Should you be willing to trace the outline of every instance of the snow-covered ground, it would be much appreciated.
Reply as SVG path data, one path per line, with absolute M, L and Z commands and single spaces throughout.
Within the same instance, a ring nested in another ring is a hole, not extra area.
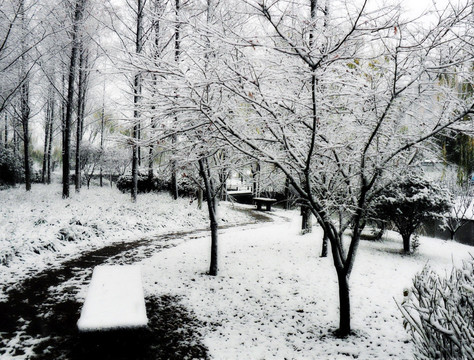
M 181 296 L 185 306 L 207 325 L 202 332 L 211 356 L 216 359 L 391 359 L 413 359 L 412 348 L 395 302 L 403 299 L 403 289 L 410 287 L 412 277 L 428 263 L 441 272 L 469 257 L 469 253 L 474 254 L 474 249 L 465 245 L 422 237 L 419 252 L 412 256 L 401 256 L 402 241 L 392 232 L 381 242 L 362 241 L 351 279 L 352 309 L 352 323 L 356 334 L 346 339 L 335 338 L 332 333 L 338 326 L 338 302 L 336 276 L 331 258 L 319 258 L 322 234 L 319 228 L 314 228 L 313 233 L 302 236 L 299 230 L 300 220 L 297 212 L 292 212 L 292 221 L 264 224 L 260 227 L 237 232 L 230 229 L 222 232 L 220 238 L 220 273 L 216 278 L 206 275 L 209 253 L 209 239 L 202 238 L 162 252 L 142 262 L 145 294 L 172 294 Z
M 197 207 L 197 201 L 193 201 L 188 198 L 181 198 L 175 201 L 166 193 L 139 194 L 137 203 L 131 203 L 130 194 L 123 194 L 115 188 L 105 187 L 97 187 L 85 188 L 77 195 L 71 187 L 71 198 L 61 199 L 62 189 L 60 184 L 45 185 L 33 184 L 32 190 L 27 192 L 21 187 L 0 191 L 0 300 L 4 298 L 5 286 L 16 282 L 20 279 L 62 261 L 69 257 L 78 255 L 82 251 L 118 241 L 131 241 L 144 237 L 184 230 L 207 228 L 209 222 L 207 209 L 204 203 L 201 211 Z M 245 212 L 235 210 L 233 206 L 227 203 L 221 203 L 219 210 L 219 219 L 221 224 L 238 224 L 253 221 Z
M 474 254 L 474 248 L 456 243 L 421 237 L 418 253 L 411 256 L 401 255 L 402 241 L 395 233 L 388 233 L 382 242 L 362 241 L 351 278 L 352 322 L 355 334 L 345 339 L 338 339 L 331 334 L 338 326 L 338 302 L 336 276 L 331 258 L 319 258 L 322 233 L 316 226 L 310 234 L 300 235 L 300 217 L 298 211 L 273 210 L 274 222 L 220 230 L 220 274 L 214 278 L 206 275 L 209 263 L 209 234 L 199 233 L 190 240 L 163 250 L 137 264 L 141 267 L 145 297 L 177 296 L 193 318 L 205 326 L 199 329 L 210 356 L 215 359 L 413 359 L 413 350 L 395 302 L 402 299 L 403 289 L 410 287 L 413 276 L 428 263 L 439 272 L 444 272 Z M 165 194 L 150 194 L 139 196 L 138 204 L 131 204 L 129 194 L 122 194 L 115 189 L 101 188 L 83 189 L 80 195 L 73 193 L 70 199 L 62 200 L 59 185 L 47 186 L 35 185 L 31 193 L 27 193 L 21 188 L 0 192 L 0 252 L 3 264 L 0 268 L 0 285 L 9 284 L 33 272 L 50 267 L 85 250 L 111 243 L 180 230 L 205 228 L 208 224 L 206 209 L 198 210 L 196 203 L 184 198 L 174 202 Z M 230 204 L 220 203 L 220 224 L 253 222 L 246 212 L 236 211 Z M 82 302 L 87 292 L 87 287 L 78 285 L 77 300 Z

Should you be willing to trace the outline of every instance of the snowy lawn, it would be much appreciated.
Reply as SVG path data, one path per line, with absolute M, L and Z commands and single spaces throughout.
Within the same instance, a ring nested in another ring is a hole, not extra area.
M 124 194 L 114 188 L 106 187 L 85 188 L 77 195 L 71 187 L 71 198 L 61 199 L 61 184 L 46 185 L 33 184 L 32 191 L 26 192 L 23 187 L 0 191 L 0 300 L 4 299 L 6 286 L 47 267 L 51 267 L 69 257 L 78 255 L 83 251 L 120 241 L 131 241 L 144 237 L 184 230 L 207 228 L 208 224 L 208 215 L 205 203 L 202 210 L 197 210 L 197 202 L 184 197 L 175 201 L 166 193 L 139 194 L 137 204 L 131 203 L 130 194 Z M 234 207 L 226 203 L 221 203 L 219 210 L 219 219 L 221 224 L 238 224 L 256 221 L 246 213 L 238 210 L 239 206 Z
M 299 235 L 300 218 L 296 212 L 292 213 L 292 221 L 264 224 L 257 228 L 240 231 L 230 229 L 220 232 L 220 274 L 216 278 L 206 275 L 209 253 L 209 238 L 203 238 L 187 242 L 142 261 L 145 296 L 169 294 L 181 297 L 184 306 L 194 313 L 198 320 L 205 322 L 202 334 L 212 357 L 216 359 L 352 359 L 413 359 L 413 350 L 408 335 L 403 328 L 401 317 L 395 303 L 402 300 L 403 289 L 411 286 L 412 277 L 428 263 L 441 272 L 474 254 L 474 248 L 459 244 L 421 237 L 419 253 L 412 256 L 401 255 L 402 241 L 392 232 L 381 242 L 362 241 L 351 279 L 352 321 L 355 334 L 346 339 L 335 338 L 332 333 L 338 326 L 338 301 L 336 277 L 331 258 L 319 258 L 322 234 L 319 228 L 314 227 L 313 234 Z

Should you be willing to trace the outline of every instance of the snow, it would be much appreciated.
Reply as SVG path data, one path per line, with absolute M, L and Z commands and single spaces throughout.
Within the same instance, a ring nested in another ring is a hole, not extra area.
M 144 298 L 166 295 L 178 296 L 183 307 L 203 325 L 197 329 L 209 351 L 209 357 L 216 359 L 388 359 L 413 359 L 413 349 L 395 302 L 403 301 L 403 290 L 411 287 L 413 276 L 428 264 L 441 274 L 450 273 L 453 264 L 457 266 L 474 253 L 473 247 L 453 242 L 421 237 L 418 254 L 402 255 L 402 243 L 399 235 L 389 231 L 381 241 L 361 241 L 350 281 L 353 335 L 345 339 L 336 338 L 332 332 L 338 325 L 338 297 L 337 280 L 331 257 L 319 258 L 323 231 L 315 226 L 312 233 L 301 235 L 299 211 L 275 210 L 265 215 L 273 217 L 274 222 L 219 230 L 219 276 L 208 276 L 210 241 L 208 232 L 200 232 L 135 264 L 141 269 Z M 183 229 L 204 229 L 208 226 L 207 209 L 198 210 L 195 202 L 185 199 L 174 201 L 165 194 L 140 195 L 138 204 L 131 203 L 129 194 L 120 194 L 116 189 L 98 188 L 86 189 L 66 200 L 61 199 L 60 185 L 53 188 L 36 184 L 28 195 L 22 188 L 0 192 L 0 246 L 12 254 L 8 264 L 0 266 L 0 283 L 2 287 L 43 268 L 53 267 L 60 262 L 85 250 L 123 240 L 132 241 L 144 236 L 153 236 Z M 243 223 L 251 221 L 245 213 L 225 203 L 219 205 L 220 224 Z M 58 238 L 59 230 L 68 229 L 75 238 L 73 242 Z M 76 299 L 82 301 L 87 291 L 79 279 Z M 29 344 L 15 337 L 11 342 L 23 342 L 26 348 Z M 118 285 L 111 275 L 103 274 L 110 281 Z M 106 326 L 106 321 L 99 321 L 98 326 Z
M 146 237 L 150 238 L 164 234 L 193 229 L 205 229 L 209 226 L 208 213 L 205 204 L 200 211 L 197 207 L 197 202 L 187 198 L 180 198 L 175 201 L 166 193 L 157 193 L 139 194 L 137 203 L 132 203 L 130 194 L 123 194 L 115 188 L 105 187 L 83 188 L 79 194 L 71 190 L 71 197 L 62 200 L 60 184 L 43 185 L 34 183 L 29 193 L 22 187 L 0 191 L 0 301 L 5 298 L 5 289 L 23 278 L 55 265 L 84 251 L 120 241 L 132 241 Z M 246 212 L 240 211 L 244 206 L 221 202 L 218 211 L 220 225 L 255 222 Z
M 169 294 L 181 296 L 183 305 L 207 326 L 203 329 L 204 343 L 209 348 L 211 359 L 278 359 L 287 358 L 310 359 L 385 359 L 389 358 L 413 359 L 413 349 L 396 305 L 403 300 L 403 289 L 411 287 L 413 276 L 428 263 L 441 272 L 469 257 L 474 251 L 471 246 L 421 237 L 419 253 L 412 256 L 401 255 L 402 241 L 395 233 L 389 233 L 382 242 L 362 241 L 351 279 L 352 325 L 356 333 L 346 339 L 339 339 L 331 333 L 338 327 L 338 299 L 337 280 L 331 257 L 319 258 L 322 231 L 316 226 L 310 234 L 300 235 L 300 218 L 297 212 L 286 212 L 275 210 L 275 223 L 238 231 L 226 230 L 220 232 L 220 273 L 215 278 L 206 275 L 209 258 L 209 238 L 204 238 L 184 243 L 141 262 L 145 294 L 155 295 Z M 291 221 L 281 221 L 287 215 L 291 213 Z
M 131 265 L 117 266 L 104 265 L 102 266 L 95 266 L 86 299 L 81 312 L 81 315 L 77 323 L 78 329 L 82 331 L 109 330 L 107 329 L 145 327 L 148 321 L 146 313 L 143 291 L 142 287 L 140 266 Z

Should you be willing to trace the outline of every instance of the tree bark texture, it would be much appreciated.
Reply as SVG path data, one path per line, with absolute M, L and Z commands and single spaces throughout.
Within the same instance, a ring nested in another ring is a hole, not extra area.
M 22 82 L 20 88 L 20 112 L 23 135 L 24 166 L 25 184 L 26 191 L 31 191 L 30 153 L 29 120 L 30 116 L 29 97 L 29 75 L 27 69 L 27 58 L 26 54 L 27 50 L 27 29 L 25 9 L 25 0 L 20 0 L 19 5 L 19 14 L 21 18 L 22 35 L 21 42 L 21 50 L 22 52 L 20 69 Z
M 288 177 L 286 177 L 285 182 L 284 197 L 285 195 L 285 210 L 289 210 L 290 208 L 290 181 Z
M 326 234 L 327 233 L 324 233 L 322 242 L 321 257 L 327 257 L 328 255 L 328 238 Z
M 76 142 L 75 165 L 75 191 L 80 193 L 81 183 L 82 182 L 81 175 L 81 146 L 83 127 L 85 103 L 85 94 L 84 90 L 85 84 L 84 68 L 85 62 L 85 56 L 83 46 L 83 42 L 81 39 L 79 42 L 79 63 L 78 86 L 78 92 L 76 128 Z
M 7 148 L 8 144 L 8 117 L 6 113 L 4 118 L 5 122 L 4 127 L 4 135 L 5 133 L 4 140 L 4 147 Z
M 405 235 L 402 234 L 403 244 L 403 250 L 405 254 L 409 254 L 411 251 L 411 244 L 410 240 L 411 234 Z
M 133 127 L 132 169 L 132 186 L 131 193 L 132 201 L 136 203 L 138 190 L 138 168 L 140 160 L 139 158 L 140 154 L 138 141 L 140 136 L 140 126 L 139 122 L 140 114 L 138 108 L 141 97 L 142 81 L 141 73 L 138 72 L 134 78 L 134 119 L 135 123 Z M 136 36 L 135 41 L 136 48 L 135 50 L 137 55 L 141 54 L 143 46 L 143 15 L 144 5 L 143 0 L 138 0 L 137 3 Z
M 31 191 L 31 182 L 30 159 L 30 153 L 29 148 L 30 144 L 29 129 L 29 119 L 30 115 L 29 100 L 29 84 L 28 79 L 25 79 L 23 84 L 21 87 L 21 118 L 23 130 L 24 159 L 24 165 L 25 185 L 26 191 Z
M 348 336 L 351 332 L 351 318 L 350 301 L 350 297 L 349 276 L 345 274 L 345 270 L 341 271 L 338 270 L 338 284 L 339 290 L 340 312 L 340 317 L 339 328 L 336 335 L 343 337 Z
M 175 62 L 177 63 L 179 62 L 181 49 L 180 48 L 180 26 L 179 17 L 180 5 L 180 0 L 175 0 L 175 15 L 176 17 L 174 46 L 175 54 Z M 178 193 L 177 172 L 177 167 L 176 160 L 172 159 L 171 162 L 171 193 L 175 201 L 178 197 Z M 172 142 L 174 145 L 177 141 L 176 134 L 172 138 Z M 179 122 L 177 116 L 175 116 L 175 123 Z
M 49 139 L 50 121 L 50 115 L 51 111 L 50 106 L 51 104 L 49 98 L 49 94 L 48 97 L 46 106 L 45 131 L 44 143 L 43 152 L 42 174 L 42 183 L 45 184 L 47 179 L 48 156 Z
M 210 265 L 209 274 L 212 276 L 216 276 L 218 273 L 218 226 L 216 212 L 216 204 L 214 184 L 210 175 L 210 171 L 209 164 L 207 158 L 201 158 L 199 161 L 200 172 L 205 186 L 206 199 L 208 207 L 210 223 L 211 233 L 211 250 Z
M 63 198 L 68 198 L 70 194 L 69 189 L 70 158 L 71 138 L 71 128 L 74 103 L 74 96 L 75 78 L 77 63 L 77 57 L 79 45 L 78 40 L 80 24 L 83 16 L 84 5 L 86 0 L 76 0 L 73 21 L 73 28 L 71 33 L 72 43 L 69 66 L 68 73 L 68 85 L 66 101 L 66 112 L 64 122 L 63 147 L 62 151 L 63 163 L 63 169 L 62 173 L 63 179 L 63 190 L 62 194 Z
M 51 101 L 50 116 L 50 120 L 48 125 L 49 127 L 49 139 L 47 153 L 47 181 L 46 179 L 47 184 L 51 184 L 51 176 L 53 168 L 52 159 L 52 151 L 53 135 L 54 113 L 55 107 L 54 98 L 52 98 Z
M 312 223 L 311 219 L 312 213 L 310 207 L 303 205 L 301 206 L 302 224 L 302 234 L 309 233 L 312 231 Z

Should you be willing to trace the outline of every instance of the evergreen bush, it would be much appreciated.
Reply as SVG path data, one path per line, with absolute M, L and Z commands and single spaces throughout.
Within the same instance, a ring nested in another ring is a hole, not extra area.
M 427 266 L 421 272 L 415 276 L 412 291 L 407 291 L 405 299 L 399 307 L 404 319 L 404 326 L 410 334 L 416 349 L 415 358 L 420 360 L 435 359 L 463 359 L 470 360 L 474 359 L 474 257 L 463 263 L 462 268 L 454 268 L 448 277 L 441 277 Z
M 155 192 L 164 191 L 170 191 L 171 187 L 170 182 L 161 179 L 157 177 L 149 178 L 148 175 L 144 175 L 140 174 L 138 177 L 138 193 L 143 193 L 155 191 Z M 197 186 L 190 178 L 184 176 L 179 178 L 178 179 L 178 191 L 180 195 L 185 196 L 190 196 L 195 194 Z M 133 180 L 131 175 L 127 174 L 119 177 L 116 184 L 117 188 L 124 193 L 131 192 Z
M 22 163 L 20 157 L 11 149 L 3 147 L 0 147 L 0 186 L 12 186 L 21 180 L 21 177 L 23 172 L 22 168 Z
M 443 215 L 450 209 L 450 200 L 447 192 L 435 184 L 419 176 L 413 175 L 398 182 L 394 182 L 380 193 L 373 210 L 375 218 L 392 223 L 403 239 L 404 252 L 408 253 L 412 251 L 411 241 L 411 237 L 422 224 L 427 221 Z
M 165 189 L 165 184 L 159 179 L 155 177 L 151 179 L 146 175 L 138 175 L 138 183 L 137 185 L 138 189 L 138 193 L 144 193 L 154 191 L 161 191 Z M 118 178 L 116 185 L 118 189 L 124 193 L 131 191 L 133 184 L 133 179 L 131 175 L 123 175 Z

